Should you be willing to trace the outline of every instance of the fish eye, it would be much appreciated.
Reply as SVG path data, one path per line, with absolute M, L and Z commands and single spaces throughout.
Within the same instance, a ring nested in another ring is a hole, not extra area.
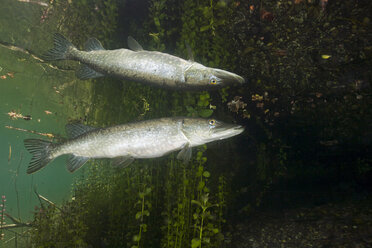
M 217 84 L 217 78 L 215 77 L 211 77 L 210 80 L 210 84 L 214 85 Z
M 213 127 L 216 125 L 216 120 L 212 119 L 209 120 L 209 125 Z

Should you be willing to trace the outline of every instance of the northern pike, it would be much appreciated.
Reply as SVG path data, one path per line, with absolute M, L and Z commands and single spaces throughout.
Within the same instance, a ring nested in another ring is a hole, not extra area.
M 242 133 L 244 129 L 241 125 L 228 124 L 211 119 L 184 117 L 175 117 L 173 118 L 163 118 L 125 124 L 104 128 L 96 128 L 87 126 L 80 124 L 70 124 L 66 125 L 66 131 L 70 139 L 58 144 L 43 140 L 37 139 L 25 139 L 24 142 L 26 148 L 33 156 L 27 170 L 28 174 L 33 173 L 43 168 L 54 159 L 65 154 L 69 155 L 67 163 L 67 167 L 68 171 L 73 172 L 82 167 L 89 159 L 102 158 L 112 158 L 114 165 L 127 166 L 136 159 L 153 158 L 160 157 L 174 151 L 181 150 L 176 157 L 186 162 L 190 160 L 192 152 L 192 147 L 202 145 L 213 141 L 225 139 Z
M 128 45 L 130 49 L 105 50 L 101 44 L 96 38 L 89 38 L 85 45 L 85 51 L 78 50 L 73 44 L 60 34 L 56 33 L 54 36 L 54 47 L 48 51 L 43 55 L 43 59 L 47 61 L 58 60 L 73 60 L 81 62 L 83 65 L 77 72 L 77 77 L 81 79 L 85 79 L 101 77 L 106 75 L 110 75 L 129 80 L 162 87 L 174 88 L 197 89 L 207 89 L 219 86 L 224 86 L 234 84 L 243 84 L 245 81 L 241 76 L 221 69 L 207 67 L 192 60 L 186 60 L 169 54 L 156 51 L 145 51 L 140 44 L 131 37 L 128 37 Z

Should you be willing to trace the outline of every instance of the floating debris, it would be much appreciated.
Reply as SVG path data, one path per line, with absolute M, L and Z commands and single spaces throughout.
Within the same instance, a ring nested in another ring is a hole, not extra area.
M 283 49 L 278 49 L 274 51 L 274 54 L 278 56 L 286 56 L 287 54 L 287 50 Z
M 255 9 L 254 5 L 250 5 L 249 8 L 251 15 L 253 13 Z
M 8 112 L 7 114 L 10 118 L 14 120 L 17 119 L 21 118 L 22 119 L 26 120 L 30 120 L 32 119 L 31 115 L 25 115 L 25 116 L 20 113 L 18 113 L 12 110 L 13 111 Z
M 140 115 L 140 116 L 144 116 L 149 110 L 150 112 L 150 105 L 144 97 L 142 98 L 143 104 L 143 108 L 144 112 L 141 114 Z
M 30 133 L 39 135 L 44 136 L 50 138 L 54 138 L 55 136 L 54 134 L 48 133 L 42 133 L 31 130 L 24 129 L 11 126 L 5 126 L 5 128 L 16 130 L 24 132 L 28 132 Z
M 252 99 L 251 97 L 252 101 L 262 101 L 263 100 L 263 96 L 258 95 L 260 94 L 258 94 L 252 95 Z
M 0 76 L 1 79 L 7 79 L 8 77 L 13 78 L 14 78 L 14 72 L 7 72 L 7 73 Z M 2 71 L 3 68 L 0 67 L 0 71 Z
M 52 113 L 52 112 L 47 110 L 43 111 L 46 113 L 44 114 L 51 115 Z
M 32 0 L 18 0 L 18 2 L 30 3 L 38 5 L 45 7 L 48 7 L 48 4 L 44 2 L 40 1 Z
M 209 109 L 211 109 L 216 110 L 217 106 L 215 105 L 209 104 Z
M 266 9 L 262 9 L 260 13 L 260 19 L 263 20 L 272 21 L 274 19 L 274 15 L 270 12 L 265 10 Z
M 235 96 L 233 100 L 231 102 L 227 103 L 229 110 L 236 113 L 241 109 L 244 110 L 247 105 L 244 101 L 240 100 L 243 98 L 240 96 Z
M 252 118 L 251 117 L 251 116 L 245 108 L 243 111 L 243 118 L 248 119 Z
M 263 108 L 264 107 L 264 103 L 257 103 L 256 106 L 258 108 Z
M 321 55 L 322 59 L 327 59 L 331 58 L 331 55 L 323 54 L 325 55 Z
M 326 7 L 328 3 L 328 0 L 320 0 L 320 5 L 322 9 L 322 11 L 325 11 Z
M 324 146 L 333 146 L 338 144 L 339 142 L 339 141 L 334 139 L 334 140 L 323 141 L 319 141 L 320 144 Z
M 14 78 L 14 72 L 8 72 L 7 74 L 10 78 Z
M 8 162 L 10 162 L 11 158 L 12 150 L 11 145 L 9 145 L 9 149 Z
M 354 85 L 353 85 L 356 91 L 357 90 L 361 90 L 369 88 L 370 84 L 369 86 L 369 83 L 363 80 L 355 80 Z

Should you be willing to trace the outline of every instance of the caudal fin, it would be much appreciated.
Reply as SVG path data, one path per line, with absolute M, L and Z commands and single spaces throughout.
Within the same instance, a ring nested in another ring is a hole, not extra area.
M 27 172 L 29 174 L 33 173 L 43 168 L 50 162 L 54 159 L 50 157 L 50 154 L 51 150 L 56 146 L 53 143 L 48 141 L 36 139 L 24 139 L 24 144 L 26 148 L 33 156 L 29 165 Z
M 69 59 L 69 55 L 71 48 L 75 48 L 75 46 L 62 35 L 55 32 L 54 37 L 54 48 L 51 49 L 46 52 L 42 57 L 45 61 L 60 60 Z

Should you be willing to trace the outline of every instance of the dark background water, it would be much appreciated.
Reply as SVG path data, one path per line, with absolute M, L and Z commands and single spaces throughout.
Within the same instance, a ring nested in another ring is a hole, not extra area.
M 368 247 L 371 243 L 371 223 L 370 200 L 372 168 L 371 163 L 371 22 L 372 4 L 368 1 L 320 1 L 316 0 L 260 1 L 188 1 L 167 0 L 137 1 L 20 1 L 0 0 L 0 70 L 1 102 L 1 141 L 0 193 L 6 196 L 6 212 L 26 222 L 32 222 L 34 228 L 24 228 L 13 232 L 5 231 L 1 245 L 25 247 L 32 245 L 51 247 L 212 247 L 282 247 L 305 247 L 309 245 L 321 247 Z M 40 172 L 30 176 L 25 173 L 30 156 L 23 147 L 22 139 L 41 136 L 5 127 L 9 126 L 56 135 L 55 141 L 64 134 L 64 125 L 72 120 L 95 126 L 105 126 L 166 116 L 209 116 L 246 126 L 246 131 L 238 137 L 195 149 L 193 162 L 187 166 L 177 162 L 173 155 L 158 159 L 138 161 L 129 167 L 118 171 L 111 168 L 108 161 L 93 162 L 72 176 L 66 171 L 64 158 L 60 158 Z M 80 48 L 89 37 L 97 37 L 107 49 L 126 47 L 126 37 L 132 34 L 147 50 L 158 50 L 186 58 L 185 40 L 190 44 L 196 60 L 206 65 L 232 71 L 246 78 L 248 83 L 238 88 L 233 87 L 211 92 L 182 92 L 151 87 L 107 77 L 88 81 L 77 80 L 74 73 L 79 64 L 70 61 L 47 64 L 37 58 L 52 45 L 53 32 L 62 33 Z M 34 190 L 57 204 L 62 211 L 44 202 L 41 206 Z M 10 111 L 32 116 L 32 120 L 9 118 Z M 316 225 L 293 226 L 310 220 Z M 207 208 L 203 215 L 202 209 L 195 201 Z

